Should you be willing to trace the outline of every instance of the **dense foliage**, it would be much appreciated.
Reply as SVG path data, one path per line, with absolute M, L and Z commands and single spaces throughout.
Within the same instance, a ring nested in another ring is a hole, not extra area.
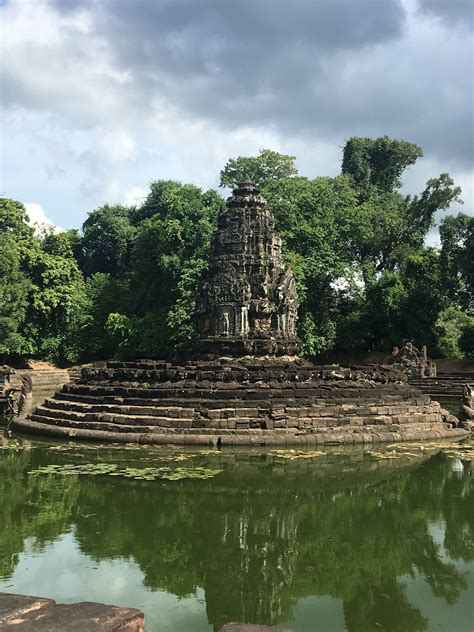
M 243 180 L 257 181 L 269 203 L 284 241 L 285 256 L 295 272 L 301 300 L 299 330 L 307 354 L 330 352 L 347 355 L 387 350 L 408 340 L 427 346 L 434 356 L 474 358 L 474 217 L 462 213 L 445 217 L 440 226 L 441 248 L 428 247 L 425 240 L 437 214 L 459 200 L 460 190 L 446 173 L 429 180 L 424 191 L 413 197 L 400 194 L 402 172 L 422 155 L 421 149 L 412 143 L 385 138 L 351 138 L 343 150 L 342 172 L 339 176 L 310 179 L 297 175 L 293 157 L 262 149 L 258 156 L 231 158 L 221 173 L 221 186 L 232 186 Z M 167 348 L 184 346 L 195 335 L 194 312 L 197 285 L 206 261 L 217 217 L 225 201 L 215 190 L 204 191 L 193 185 L 161 180 L 151 183 L 149 195 L 139 208 L 108 204 L 91 212 L 81 229 L 58 234 L 31 229 L 23 204 L 7 199 L 0 200 L 0 354 L 29 354 L 62 362 L 106 357 L 119 353 L 127 355 L 161 355 Z

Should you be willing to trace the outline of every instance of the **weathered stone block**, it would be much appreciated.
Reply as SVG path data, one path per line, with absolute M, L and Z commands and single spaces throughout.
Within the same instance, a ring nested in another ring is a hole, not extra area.
M 144 632 L 144 615 L 139 610 L 88 602 L 84 602 L 76 604 L 58 604 L 50 599 L 0 593 L 0 629 L 27 632 Z

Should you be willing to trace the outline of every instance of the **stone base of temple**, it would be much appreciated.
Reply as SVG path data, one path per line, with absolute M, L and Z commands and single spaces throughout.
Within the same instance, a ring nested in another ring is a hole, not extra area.
M 383 366 L 317 366 L 300 358 L 246 357 L 230 358 L 188 360 L 179 364 L 149 360 L 130 362 L 112 361 L 84 369 L 78 382 L 66 384 L 25 419 L 16 419 L 14 427 L 28 432 L 65 438 L 149 444 L 220 445 L 306 446 L 408 441 L 443 438 L 462 438 L 469 434 L 448 421 L 439 404 L 409 385 L 402 373 Z
M 226 337 L 212 337 L 200 339 L 198 344 L 199 354 L 217 358 L 229 356 L 235 358 L 248 355 L 259 356 L 283 356 L 281 355 L 293 356 L 297 355 L 301 349 L 301 343 L 296 337 L 292 338 L 250 338 L 252 337 L 245 338 L 238 336 L 230 336 Z

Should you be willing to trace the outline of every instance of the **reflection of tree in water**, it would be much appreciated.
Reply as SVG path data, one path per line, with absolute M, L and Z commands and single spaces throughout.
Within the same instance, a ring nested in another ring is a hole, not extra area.
M 21 526 L 15 541 L 6 545 L 16 552 L 21 551 L 23 538 L 40 533 L 39 541 L 48 541 L 66 529 L 73 516 L 78 540 L 83 551 L 97 559 L 132 557 L 143 571 L 145 585 L 152 589 L 163 589 L 180 596 L 193 593 L 199 585 L 205 589 L 208 617 L 216 629 L 231 619 L 274 624 L 291 619 L 292 609 L 298 598 L 314 595 L 326 595 L 343 600 L 347 629 L 353 632 L 384 629 L 393 632 L 423 631 L 428 623 L 417 608 L 408 602 L 402 577 L 417 574 L 423 575 L 435 595 L 453 604 L 466 586 L 465 577 L 448 561 L 433 538 L 430 523 L 446 522 L 444 547 L 454 559 L 472 559 L 474 493 L 469 474 L 457 475 L 446 456 L 440 455 L 413 468 L 395 472 L 378 462 L 375 472 L 366 465 L 348 468 L 337 463 L 325 472 L 319 463 L 292 462 L 277 466 L 262 462 L 223 460 L 225 471 L 212 481 L 188 481 L 160 484 L 113 479 L 28 477 L 21 474 L 11 485 L 20 499 L 12 505 L 10 524 L 17 511 Z M 52 479 L 54 484 L 44 493 L 42 509 L 37 503 L 28 510 L 27 500 L 38 494 L 37 485 Z M 73 514 L 68 496 L 79 492 L 77 516 Z M 58 507 L 66 498 L 70 508 Z
M 424 630 L 427 622 L 418 609 L 408 602 L 402 578 L 417 573 L 424 577 L 435 594 L 452 604 L 466 586 L 465 579 L 452 565 L 444 560 L 429 530 L 429 522 L 444 518 L 446 511 L 456 517 L 456 498 L 451 498 L 453 490 L 463 483 L 466 503 L 473 500 L 469 478 L 453 477 L 448 460 L 441 456 L 417 468 L 390 478 L 390 472 L 353 471 L 344 483 L 312 472 L 316 465 L 293 462 L 276 470 L 240 461 L 212 482 L 186 482 L 164 488 L 132 483 L 121 486 L 118 494 L 112 494 L 105 530 L 102 517 L 78 523 L 78 532 L 85 551 L 98 557 L 133 555 L 144 572 L 146 585 L 154 589 L 164 589 L 179 595 L 191 594 L 198 585 L 205 588 L 208 617 L 217 629 L 228 620 L 276 623 L 288 620 L 297 598 L 313 595 L 327 595 L 342 599 L 348 629 L 354 631 L 387 629 L 395 632 Z M 464 529 L 472 528 L 472 520 L 465 516 Z M 94 488 L 99 503 L 104 488 Z M 103 540 L 94 539 L 93 534 L 102 529 Z M 87 503 L 92 490 L 84 488 Z M 82 513 L 93 513 L 92 506 Z
M 0 580 L 11 577 L 19 560 L 19 555 L 23 552 L 26 539 L 33 538 L 33 545 L 36 551 L 41 551 L 46 545 L 54 540 L 70 528 L 70 524 L 75 511 L 75 506 L 79 492 L 79 485 L 75 476 L 59 480 L 53 477 L 44 477 L 28 476 L 27 467 L 34 458 L 34 453 L 27 449 L 17 453 L 0 450 Z
M 408 490 L 413 503 L 416 496 L 425 493 L 422 484 L 431 488 L 438 499 L 437 503 L 425 506 L 427 510 L 431 510 L 429 514 L 429 520 L 434 521 L 445 521 L 445 532 L 444 545 L 449 554 L 454 560 L 474 561 L 474 504 L 473 500 L 474 490 L 470 470 L 465 471 L 457 469 L 453 466 L 461 466 L 461 461 L 446 458 L 435 463 L 431 461 L 425 464 L 423 474 L 428 480 L 419 480 L 415 476 Z
M 446 467 L 447 460 L 442 457 L 424 464 L 413 473 L 366 488 L 353 489 L 339 497 L 337 502 L 324 503 L 324 507 L 308 506 L 303 512 L 299 526 L 300 539 L 307 544 L 299 549 L 299 561 L 303 567 L 296 575 L 297 595 L 326 594 L 343 599 L 346 623 L 349 630 L 357 631 L 383 629 L 395 631 L 426 629 L 426 622 L 418 610 L 409 604 L 404 593 L 401 577 L 418 573 L 425 578 L 435 596 L 442 597 L 449 603 L 454 603 L 467 585 L 464 576 L 459 574 L 454 565 L 443 560 L 438 546 L 430 534 L 428 522 L 442 517 L 448 499 L 443 492 L 448 492 L 449 483 L 444 487 L 433 485 L 432 476 L 434 471 L 441 472 L 441 480 L 449 477 Z M 301 533 L 318 532 L 318 538 L 301 538 Z M 472 487 L 468 488 L 472 504 Z

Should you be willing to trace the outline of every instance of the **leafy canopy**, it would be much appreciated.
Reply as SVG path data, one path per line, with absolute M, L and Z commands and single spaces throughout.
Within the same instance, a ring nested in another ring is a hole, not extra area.
M 429 180 L 421 193 L 412 197 L 399 193 L 403 172 L 423 154 L 416 144 L 384 137 L 375 139 L 351 137 L 343 151 L 341 175 L 311 179 L 298 175 L 293 157 L 263 148 L 257 156 L 231 157 L 221 172 L 221 187 L 232 187 L 244 180 L 256 181 L 274 214 L 277 228 L 283 238 L 284 256 L 294 272 L 300 296 L 299 331 L 307 354 L 331 353 L 343 359 L 372 351 L 385 351 L 408 340 L 427 345 L 435 353 L 457 357 L 472 355 L 474 276 L 474 218 L 468 215 L 449 216 L 440 224 L 441 250 L 426 247 L 425 241 L 437 214 L 460 200 L 460 190 L 446 172 Z M 195 335 L 194 312 L 199 281 L 206 266 L 211 241 L 224 200 L 216 191 L 168 180 L 152 181 L 147 199 L 139 206 L 105 205 L 91 211 L 81 231 L 36 234 L 28 224 L 27 212 L 19 201 L 0 199 L 0 353 L 30 353 L 61 362 L 108 357 L 117 353 L 134 356 L 161 355 L 166 349 L 186 346 Z
M 262 187 L 267 186 L 270 182 L 296 176 L 298 172 L 294 164 L 295 156 L 286 155 L 267 149 L 261 149 L 259 155 L 255 157 L 250 157 L 240 156 L 229 160 L 220 174 L 220 186 L 223 187 L 235 188 L 239 182 L 248 181 L 254 182 L 257 186 Z
M 362 190 L 368 192 L 375 187 L 386 192 L 392 192 L 401 187 L 402 183 L 400 177 L 406 167 L 415 163 L 417 159 L 423 155 L 421 148 L 415 144 L 404 141 L 395 140 L 385 136 L 377 139 L 353 137 L 346 143 L 343 151 L 342 172 L 351 174 L 357 187 Z

